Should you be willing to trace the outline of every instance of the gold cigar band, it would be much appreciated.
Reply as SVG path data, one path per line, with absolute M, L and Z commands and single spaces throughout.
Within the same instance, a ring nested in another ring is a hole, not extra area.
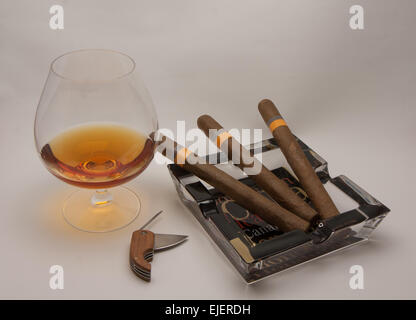
M 223 131 L 217 135 L 217 139 L 216 140 L 218 149 L 219 148 L 220 148 L 224 142 L 225 141 L 228 139 L 232 137 L 227 131 Z
M 273 131 L 277 128 L 281 126 L 287 126 L 286 122 L 281 118 L 279 118 L 274 120 L 269 124 L 269 128 L 272 133 L 273 133 Z
M 177 152 L 175 159 L 175 163 L 182 167 L 185 164 L 186 160 L 186 159 L 192 152 L 185 147 L 183 148 Z

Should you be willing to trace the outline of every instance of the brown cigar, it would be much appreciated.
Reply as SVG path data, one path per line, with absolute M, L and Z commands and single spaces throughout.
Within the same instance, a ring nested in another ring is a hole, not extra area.
M 339 213 L 335 205 L 319 179 L 307 158 L 279 112 L 271 100 L 265 99 L 259 103 L 258 108 L 261 115 L 272 133 L 289 164 L 298 178 L 300 183 L 310 198 L 314 206 L 323 220 L 334 216 Z
M 191 172 L 217 189 L 224 194 L 232 198 L 237 203 L 251 212 L 256 214 L 269 223 L 276 226 L 281 230 L 285 232 L 297 229 L 306 231 L 310 228 L 310 223 L 300 218 L 289 211 L 283 208 L 273 201 L 265 197 L 213 165 L 207 164 L 205 160 L 200 158 L 185 148 L 179 145 L 165 136 L 163 136 L 162 142 L 158 148 L 159 152 L 186 170 Z
M 254 180 L 258 186 L 262 187 L 275 201 L 285 208 L 303 219 L 308 221 L 313 224 L 318 217 L 317 212 L 291 190 L 285 182 L 281 180 L 260 163 L 254 156 L 235 139 L 214 119 L 208 115 L 201 115 L 197 121 L 198 127 L 227 155 L 229 160 L 233 162 L 233 153 L 239 155 L 238 163 L 233 163 L 243 170 L 247 168 L 246 172 L 250 178 Z M 216 135 L 209 134 L 210 129 L 216 129 Z M 254 174 L 249 174 L 251 169 Z M 250 159 L 250 163 L 246 162 Z

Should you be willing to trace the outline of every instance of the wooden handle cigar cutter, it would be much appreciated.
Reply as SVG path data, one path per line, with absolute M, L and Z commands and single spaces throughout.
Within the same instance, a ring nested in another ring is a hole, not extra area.
M 151 263 L 155 251 L 160 251 L 169 249 L 180 244 L 186 240 L 189 237 L 185 235 L 165 234 L 156 234 L 144 228 L 158 216 L 163 211 L 160 211 L 154 216 L 142 227 L 138 230 L 133 232 L 130 247 L 130 255 L 129 260 L 131 269 L 137 276 L 146 281 L 151 281 Z

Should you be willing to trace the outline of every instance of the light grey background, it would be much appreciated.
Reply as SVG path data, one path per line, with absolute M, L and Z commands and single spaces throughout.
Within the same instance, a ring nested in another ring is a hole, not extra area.
M 415 53 L 416 3 L 412 0 L 299 1 L 197 0 L 107 1 L 97 0 L 59 1 L 1 0 L 0 5 L 0 169 L 0 298 L 180 298 L 294 299 L 315 298 L 353 299 L 372 298 L 416 298 L 414 185 L 416 68 Z M 52 59 L 63 53 L 82 48 L 109 48 L 127 53 L 136 61 L 138 70 L 152 95 L 159 115 L 159 126 L 174 129 L 178 120 L 186 120 L 188 128 L 196 126 L 196 117 L 207 112 L 219 119 L 225 127 L 265 128 L 255 106 L 261 98 L 269 97 L 277 103 L 296 134 L 328 160 L 332 176 L 344 173 L 393 210 L 375 233 L 371 241 L 294 269 L 251 286 L 246 285 L 178 199 L 166 168 L 153 163 L 143 175 L 128 185 L 142 197 L 143 209 L 140 218 L 125 229 L 107 234 L 90 234 L 77 231 L 65 223 L 59 211 L 61 203 L 73 188 L 57 180 L 44 169 L 36 154 L 33 141 L 33 123 L 36 107 Z M 153 281 L 149 284 L 136 278 L 128 268 L 127 257 L 131 232 L 161 208 L 166 214 L 151 226 L 154 232 L 189 234 L 190 240 L 179 248 L 156 255 L 153 264 Z M 352 31 L 349 27 L 349 6 L 360 3 L 365 8 L 365 31 Z M 60 31 L 49 30 L 49 7 L 54 4 L 63 4 L 65 12 L 65 29 Z M 363 265 L 365 272 L 365 290 L 352 291 L 349 287 L 349 268 L 355 264 Z M 63 265 L 65 272 L 65 289 L 53 291 L 49 287 L 49 267 L 54 264 Z

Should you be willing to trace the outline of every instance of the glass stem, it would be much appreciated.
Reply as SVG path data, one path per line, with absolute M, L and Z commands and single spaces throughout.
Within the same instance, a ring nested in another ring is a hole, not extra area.
M 93 196 L 91 198 L 91 204 L 94 206 L 103 206 L 111 204 L 113 197 L 111 193 L 106 189 L 97 189 Z

